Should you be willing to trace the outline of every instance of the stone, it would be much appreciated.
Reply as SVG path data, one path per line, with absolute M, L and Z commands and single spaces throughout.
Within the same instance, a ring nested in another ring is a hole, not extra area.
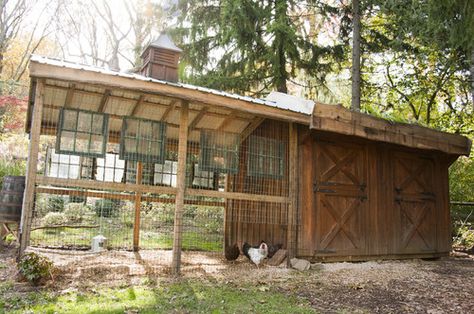
M 268 260 L 267 264 L 271 266 L 277 266 L 281 264 L 285 259 L 287 255 L 287 250 L 280 249 Z
M 291 266 L 295 269 L 299 270 L 300 271 L 305 271 L 310 269 L 311 265 L 309 261 L 302 259 L 292 258 L 290 261 Z

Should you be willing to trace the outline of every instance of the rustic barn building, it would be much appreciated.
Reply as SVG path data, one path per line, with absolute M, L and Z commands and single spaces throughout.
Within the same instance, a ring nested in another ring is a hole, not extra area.
M 186 239 L 186 207 L 200 206 L 223 208 L 222 241 L 225 247 L 246 241 L 255 244 L 262 240 L 283 244 L 291 256 L 306 257 L 315 260 L 363 260 L 373 258 L 435 257 L 448 254 L 451 247 L 448 178 L 448 167 L 458 156 L 470 154 L 470 142 L 467 138 L 418 126 L 395 123 L 348 110 L 338 105 L 328 105 L 273 92 L 265 99 L 256 99 L 177 82 L 177 67 L 180 50 L 164 35 L 143 51 L 144 66 L 137 75 L 35 56 L 30 61 L 31 93 L 27 125 L 30 141 L 27 182 L 23 206 L 21 237 L 21 250 L 32 244 L 34 232 L 56 226 L 45 226 L 40 208 L 42 195 L 62 195 L 79 198 L 95 198 L 126 201 L 133 205 L 123 213 L 133 227 L 127 244 L 116 247 L 138 250 L 145 241 L 147 221 L 164 220 L 153 216 L 150 203 L 170 205 L 172 218 L 167 232 L 172 244 L 174 269 L 179 272 L 181 249 L 192 249 Z M 109 226 L 118 233 L 121 224 Z M 80 224 L 65 227 L 75 228 L 88 227 Z

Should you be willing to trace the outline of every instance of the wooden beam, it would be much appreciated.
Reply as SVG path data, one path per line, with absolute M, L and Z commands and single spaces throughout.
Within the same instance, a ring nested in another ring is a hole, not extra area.
M 217 198 L 221 198 L 241 200 L 255 201 L 260 202 L 281 203 L 285 204 L 289 202 L 289 198 L 284 196 L 278 196 L 266 195 L 254 194 L 235 192 L 226 192 L 211 190 L 196 189 L 192 189 L 188 188 L 186 191 L 186 195 L 191 196 L 201 196 Z
M 464 136 L 442 132 L 425 127 L 414 125 L 393 122 L 358 112 L 354 112 L 339 105 L 330 105 L 317 103 L 314 107 L 310 128 L 315 130 L 331 132 L 364 138 L 369 140 L 390 143 L 418 149 L 435 150 L 455 155 L 469 155 L 471 146 L 470 140 Z
M 20 226 L 20 234 L 21 234 L 19 255 L 21 255 L 29 244 L 32 213 L 34 202 L 35 185 L 37 173 L 37 166 L 39 154 L 39 145 L 44 96 L 44 80 L 38 80 L 36 87 L 31 129 L 30 132 L 30 138 L 28 158 L 26 173 L 26 181 L 22 209 L 22 214 Z
M 75 92 L 75 88 L 76 86 L 73 82 L 68 89 L 67 92 L 64 105 L 65 108 L 71 107 L 71 103 Z
M 179 102 L 176 100 L 172 102 L 166 110 L 161 118 L 161 121 L 166 122 L 167 122 L 167 119 L 171 112 L 175 110 L 177 102 Z
M 245 130 L 241 133 L 240 142 L 241 143 L 245 141 L 249 135 L 255 131 L 261 124 L 265 119 L 265 118 L 260 117 L 256 117 L 255 119 L 251 121 Z
M 236 114 L 232 113 L 228 115 L 222 122 L 219 126 L 218 125 L 217 131 L 223 131 L 223 130 L 225 127 L 227 125 L 234 119 L 235 115 Z
M 177 189 L 173 187 L 162 186 L 140 185 L 129 183 L 124 183 L 106 182 L 96 181 L 81 179 L 76 179 L 54 178 L 42 176 L 37 176 L 36 181 L 37 185 L 47 185 L 61 187 L 70 187 L 90 189 L 95 190 L 99 189 L 110 190 L 120 192 L 138 192 L 145 193 L 168 194 L 173 194 L 173 195 L 177 193 Z
M 310 116 L 306 114 L 270 106 L 264 104 L 257 100 L 253 101 L 243 97 L 231 97 L 205 89 L 191 88 L 177 84 L 172 84 L 162 83 L 158 81 L 150 81 L 101 72 L 54 65 L 43 63 L 34 60 L 30 60 L 30 76 L 37 78 L 45 78 L 68 81 L 72 81 L 102 86 L 109 88 L 117 88 L 134 92 L 138 91 L 145 93 L 160 95 L 172 98 L 176 98 L 190 102 L 199 102 L 218 107 L 231 109 L 252 114 L 283 121 L 291 121 L 309 125 L 310 121 Z
M 98 112 L 103 113 L 108 99 L 111 94 L 111 90 L 110 89 L 106 89 L 101 99 L 99 106 L 97 110 Z
M 208 107 L 203 107 L 202 109 L 189 125 L 188 129 L 191 130 L 195 129 L 197 125 L 202 119 L 206 114 L 208 110 Z
M 289 197 L 288 213 L 287 244 L 288 255 L 287 262 L 287 266 L 290 267 L 290 259 L 296 256 L 296 244 L 297 238 L 296 234 L 297 226 L 296 226 L 298 210 L 297 211 L 298 201 L 298 164 L 298 134 L 297 127 L 294 123 L 290 123 L 289 126 Z
M 131 109 L 129 116 L 133 116 L 137 114 L 138 109 L 144 101 L 145 97 L 145 95 L 143 94 L 141 94 L 138 99 L 134 106 Z
M 139 249 L 139 245 L 140 225 L 140 219 L 141 203 L 141 199 L 142 193 L 136 190 L 135 195 L 135 216 L 133 234 L 133 249 L 136 253 Z M 136 184 L 141 186 L 142 178 L 143 166 L 142 162 L 138 161 L 137 163 L 136 176 Z
M 135 200 L 135 195 L 132 194 L 116 193 L 108 191 L 88 190 L 79 190 L 72 188 L 62 188 L 52 187 L 38 186 L 35 190 L 36 194 L 42 193 L 46 194 L 59 195 L 69 195 L 85 197 L 89 197 L 109 199 L 125 200 L 129 200 L 131 201 Z M 141 199 L 143 201 L 170 204 L 175 204 L 175 198 L 168 198 L 156 196 L 142 194 Z M 190 205 L 222 207 L 226 206 L 224 202 L 216 201 L 210 201 L 196 200 L 188 199 L 190 200 L 185 200 L 185 204 Z
M 182 219 L 184 208 L 184 200 L 186 191 L 186 168 L 187 150 L 188 128 L 188 124 L 189 114 L 188 109 L 189 105 L 188 102 L 183 102 L 181 106 L 180 115 L 179 143 L 178 148 L 178 158 L 177 181 L 176 206 L 175 209 L 174 232 L 173 245 L 172 269 L 173 273 L 177 275 L 180 271 L 181 261 L 182 237 L 183 226 L 182 225 Z

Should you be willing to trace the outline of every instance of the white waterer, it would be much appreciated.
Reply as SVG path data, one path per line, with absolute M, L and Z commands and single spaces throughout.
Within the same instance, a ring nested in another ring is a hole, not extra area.
M 92 238 L 91 248 L 92 252 L 100 252 L 105 250 L 107 245 L 107 238 L 102 235 L 98 235 Z

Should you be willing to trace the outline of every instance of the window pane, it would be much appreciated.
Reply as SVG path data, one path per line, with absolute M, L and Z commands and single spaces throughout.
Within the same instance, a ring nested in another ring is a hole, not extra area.
M 91 123 L 92 115 L 91 113 L 79 112 L 78 123 L 77 130 L 81 132 L 85 132 L 90 133 L 91 129 Z
M 149 141 L 141 139 L 140 139 L 138 143 L 138 153 L 142 155 L 149 155 L 149 149 L 148 151 Z M 149 157 L 151 157 L 150 155 Z
M 149 139 L 152 138 L 152 124 L 151 122 L 141 121 L 140 126 L 140 136 L 143 138 Z
M 124 149 L 126 153 L 137 153 L 137 141 L 134 139 L 130 139 L 126 138 L 124 142 Z
M 92 120 L 93 118 L 92 129 L 92 133 L 101 134 L 103 133 L 104 121 L 104 119 L 102 115 L 94 114 Z
M 99 135 L 92 135 L 91 138 L 90 149 L 90 153 L 96 154 L 100 154 L 102 152 L 103 148 L 103 136 Z
M 89 134 L 81 133 L 76 133 L 76 141 L 74 149 L 75 152 L 82 153 L 87 153 L 89 150 Z
M 60 142 L 60 146 L 59 149 L 62 151 L 74 151 L 74 143 L 75 133 L 73 132 L 72 132 L 65 131 L 61 132 Z
M 126 126 L 125 133 L 126 136 L 129 137 L 137 137 L 139 125 L 139 120 L 131 119 L 125 119 L 124 121 Z
M 63 126 L 62 124 L 63 129 L 70 130 L 74 130 L 76 129 L 77 117 L 77 111 L 67 110 L 65 109 L 63 112 Z

